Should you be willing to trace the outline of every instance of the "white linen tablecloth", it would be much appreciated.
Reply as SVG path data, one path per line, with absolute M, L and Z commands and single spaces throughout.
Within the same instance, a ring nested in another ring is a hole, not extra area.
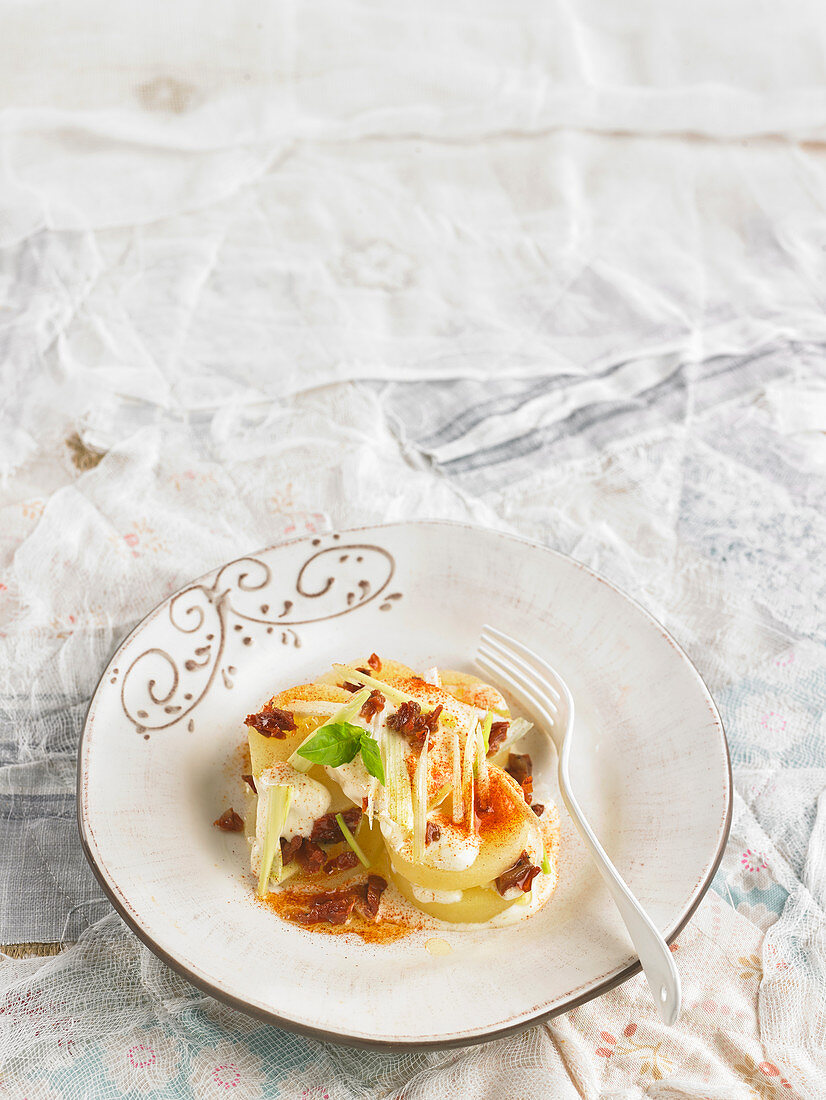
M 826 17 L 821 4 L 583 0 L 555 3 L 262 3 L 3 0 L 0 24 L 0 945 L 0 1099 L 37 1100 L 344 1098 L 820 1098 L 826 1096 L 826 622 Z M 688 651 L 716 696 L 729 735 L 736 790 L 732 837 L 711 891 L 674 947 L 686 994 L 679 1026 L 662 1028 L 640 977 L 574 1012 L 512 1038 L 464 1050 L 398 1056 L 360 1052 L 292 1036 L 219 1006 L 166 969 L 121 925 L 83 862 L 74 824 L 75 751 L 86 704 L 109 654 L 138 618 L 179 584 L 228 558 L 302 531 L 408 517 L 467 518 L 537 538 L 603 571 L 658 616 Z

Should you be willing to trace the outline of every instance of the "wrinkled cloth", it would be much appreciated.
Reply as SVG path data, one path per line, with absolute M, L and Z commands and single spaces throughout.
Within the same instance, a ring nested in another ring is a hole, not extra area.
M 349 1098 L 702 1097 L 722 1099 L 826 1096 L 826 314 L 822 300 L 826 278 L 826 21 L 820 5 L 762 6 L 575 0 L 543 9 L 521 2 L 398 5 L 75 3 L 0 4 L 0 898 L 0 1095 L 18 1100 Z M 109 655 L 145 612 L 186 581 L 237 555 L 308 531 L 414 517 L 466 519 L 532 537 L 600 570 L 654 613 L 683 645 L 714 693 L 728 733 L 736 788 L 731 838 L 709 894 L 673 947 L 684 985 L 684 1015 L 673 1030 L 660 1025 L 641 976 L 565 1016 L 489 1045 L 431 1053 L 367 1053 L 298 1037 L 243 1016 L 199 993 L 142 947 L 111 910 L 81 855 L 75 824 L 75 754 L 86 707 Z M 58 956 L 19 958 L 18 944 L 64 946 Z

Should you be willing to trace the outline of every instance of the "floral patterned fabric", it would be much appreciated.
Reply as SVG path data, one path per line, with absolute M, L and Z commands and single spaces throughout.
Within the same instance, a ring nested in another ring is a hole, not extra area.
M 546 9 L 510 3 L 348 7 L 313 2 L 229 6 L 216 2 L 2 5 L 0 171 L 0 964 L 0 1100 L 191 1100 L 220 1097 L 308 1100 L 480 1098 L 821 1098 L 826 1096 L 826 313 L 826 224 L 821 196 L 826 163 L 826 21 L 817 7 L 773 8 L 751 4 L 579 2 Z M 731 838 L 709 894 L 672 948 L 684 983 L 684 1013 L 675 1029 L 661 1026 L 640 976 L 567 1015 L 488 1045 L 442 1052 L 374 1053 L 319 1043 L 262 1024 L 202 996 L 140 945 L 112 912 L 80 853 L 75 824 L 75 753 L 87 704 L 110 653 L 147 610 L 187 580 L 244 551 L 315 530 L 420 516 L 473 520 L 538 539 L 597 568 L 652 610 L 690 654 L 716 697 L 729 737 L 736 790 Z

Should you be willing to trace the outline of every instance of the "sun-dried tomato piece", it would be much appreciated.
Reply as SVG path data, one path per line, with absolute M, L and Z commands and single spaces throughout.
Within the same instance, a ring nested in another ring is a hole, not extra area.
M 362 685 L 346 681 L 341 684 L 341 687 L 351 693 L 355 693 L 361 689 Z
M 437 728 L 440 715 L 443 709 L 443 705 L 439 704 L 430 712 L 426 715 L 421 716 L 426 727 L 431 734 L 435 732 Z
M 222 813 L 220 817 L 213 822 L 215 826 L 225 831 L 234 832 L 242 832 L 244 829 L 244 822 L 240 815 L 230 807 Z
M 501 744 L 506 738 L 510 722 L 502 721 L 492 722 L 489 738 L 489 743 L 488 755 L 495 753 Z
M 525 778 L 532 776 L 532 761 L 529 754 L 520 754 L 510 753 L 505 770 L 521 785 Z
M 324 866 L 324 872 L 329 875 L 354 868 L 359 862 L 358 858 L 353 850 L 347 849 L 338 855 L 327 860 Z
M 377 654 L 373 652 L 368 659 L 367 663 L 373 671 L 377 672 L 381 670 L 381 661 Z
M 425 741 L 428 737 L 427 730 L 422 730 L 417 732 L 409 733 L 404 735 L 409 745 L 414 751 L 419 752 L 423 749 Z
M 539 818 L 543 813 L 545 808 L 543 804 L 535 803 L 531 805 L 531 809 Z
M 443 706 L 440 704 L 427 714 L 422 714 L 420 704 L 413 700 L 407 700 L 400 704 L 397 712 L 388 716 L 387 721 L 388 727 L 404 735 L 413 749 L 419 750 L 423 747 L 425 739 L 435 732 Z
M 505 770 L 520 784 L 526 802 L 530 805 L 533 797 L 532 762 L 529 754 L 519 754 L 509 753 L 508 762 Z
M 518 887 L 524 892 L 530 891 L 533 879 L 540 873 L 540 868 L 531 864 L 527 852 L 523 851 L 516 862 L 496 879 L 496 886 L 501 895 L 505 895 L 508 890 L 514 887 Z
M 246 782 L 254 793 L 257 793 L 257 789 L 256 787 L 254 778 L 252 774 L 242 774 L 242 780 Z
M 495 806 L 488 800 L 484 802 L 477 788 L 475 799 L 475 811 L 478 816 L 482 817 L 495 812 Z
M 388 716 L 387 721 L 388 727 L 400 733 L 410 732 L 415 728 L 414 724 L 420 716 L 421 710 L 420 704 L 411 700 L 407 700 L 402 702 L 396 712 Z
M 314 821 L 311 833 L 311 840 L 321 843 L 332 843 L 344 840 L 343 834 L 336 819 L 336 813 L 329 813 Z M 357 806 L 344 811 L 341 816 L 351 833 L 357 828 L 362 812 Z
M 278 739 L 284 739 L 287 732 L 296 730 L 296 724 L 292 713 L 277 707 L 267 705 L 259 713 L 246 715 L 246 724 L 250 726 L 266 737 L 274 737 Z
M 365 885 L 355 888 L 354 893 L 355 902 L 359 912 L 367 919 L 374 921 L 378 918 L 381 897 L 387 886 L 386 880 L 380 876 L 374 874 L 370 874 Z
M 304 838 L 300 836 L 296 836 L 288 840 L 283 837 L 280 840 L 280 844 L 282 856 L 282 865 L 286 866 L 295 859 L 304 842 Z
M 425 845 L 429 844 L 437 840 L 441 837 L 441 827 L 434 822 L 428 821 L 426 825 L 425 838 Z
M 341 925 L 346 922 L 353 910 L 356 900 L 355 896 L 350 891 L 340 891 L 324 894 L 319 894 L 309 899 L 309 907 L 306 912 L 298 914 L 295 919 L 301 923 L 311 925 L 321 923 L 328 923 L 332 925 Z
M 322 868 L 326 860 L 326 854 L 320 845 L 311 840 L 304 838 L 303 843 L 296 853 L 296 857 L 301 868 L 308 873 L 318 873 Z
M 374 689 L 363 705 L 360 712 L 361 717 L 369 721 L 378 713 L 384 710 L 386 703 L 385 697 L 380 690 Z

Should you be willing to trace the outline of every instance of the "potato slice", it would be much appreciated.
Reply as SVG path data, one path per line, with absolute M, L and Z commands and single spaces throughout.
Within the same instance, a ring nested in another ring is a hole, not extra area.
M 257 779 L 263 771 L 274 763 L 286 761 L 307 736 L 322 724 L 324 716 L 305 716 L 295 715 L 297 730 L 289 733 L 283 738 L 266 737 L 251 727 L 247 727 L 249 741 L 252 776 Z
M 496 688 L 474 675 L 450 669 L 439 669 L 443 689 L 464 703 L 485 710 L 491 710 L 504 717 L 510 717 L 510 712 L 506 700 Z
M 417 908 L 424 912 L 441 920 L 453 923 L 481 923 L 489 920 L 514 904 L 520 899 L 507 900 L 492 889 L 482 886 L 472 887 L 464 890 L 461 900 L 452 903 L 436 902 L 424 902 L 416 898 L 412 884 L 390 868 L 390 878 L 401 894 Z
M 344 706 L 351 698 L 351 693 L 334 685 L 320 685 L 315 683 L 296 686 L 274 695 L 267 704 L 288 711 L 293 714 L 297 730 L 288 732 L 284 738 L 266 737 L 248 726 L 252 773 L 257 778 L 265 768 L 275 762 L 286 761 L 305 738 L 326 720 L 327 714 L 318 715 L 301 712 L 301 706 L 310 707 L 316 705 Z
M 477 857 L 470 866 L 460 871 L 431 865 L 426 862 L 414 863 L 411 857 L 411 847 L 408 842 L 397 849 L 388 844 L 388 853 L 394 870 L 414 885 L 435 890 L 465 890 L 490 883 L 515 862 L 528 843 L 530 832 L 529 820 L 516 804 L 516 799 L 522 797 L 521 792 L 499 768 L 489 767 L 489 775 L 492 812 L 480 819 L 479 834 L 480 845 Z M 431 818 L 444 830 L 441 842 L 449 852 L 452 843 L 459 843 L 464 832 L 463 827 L 454 826 L 444 812 Z M 436 847 L 428 846 L 435 862 Z

